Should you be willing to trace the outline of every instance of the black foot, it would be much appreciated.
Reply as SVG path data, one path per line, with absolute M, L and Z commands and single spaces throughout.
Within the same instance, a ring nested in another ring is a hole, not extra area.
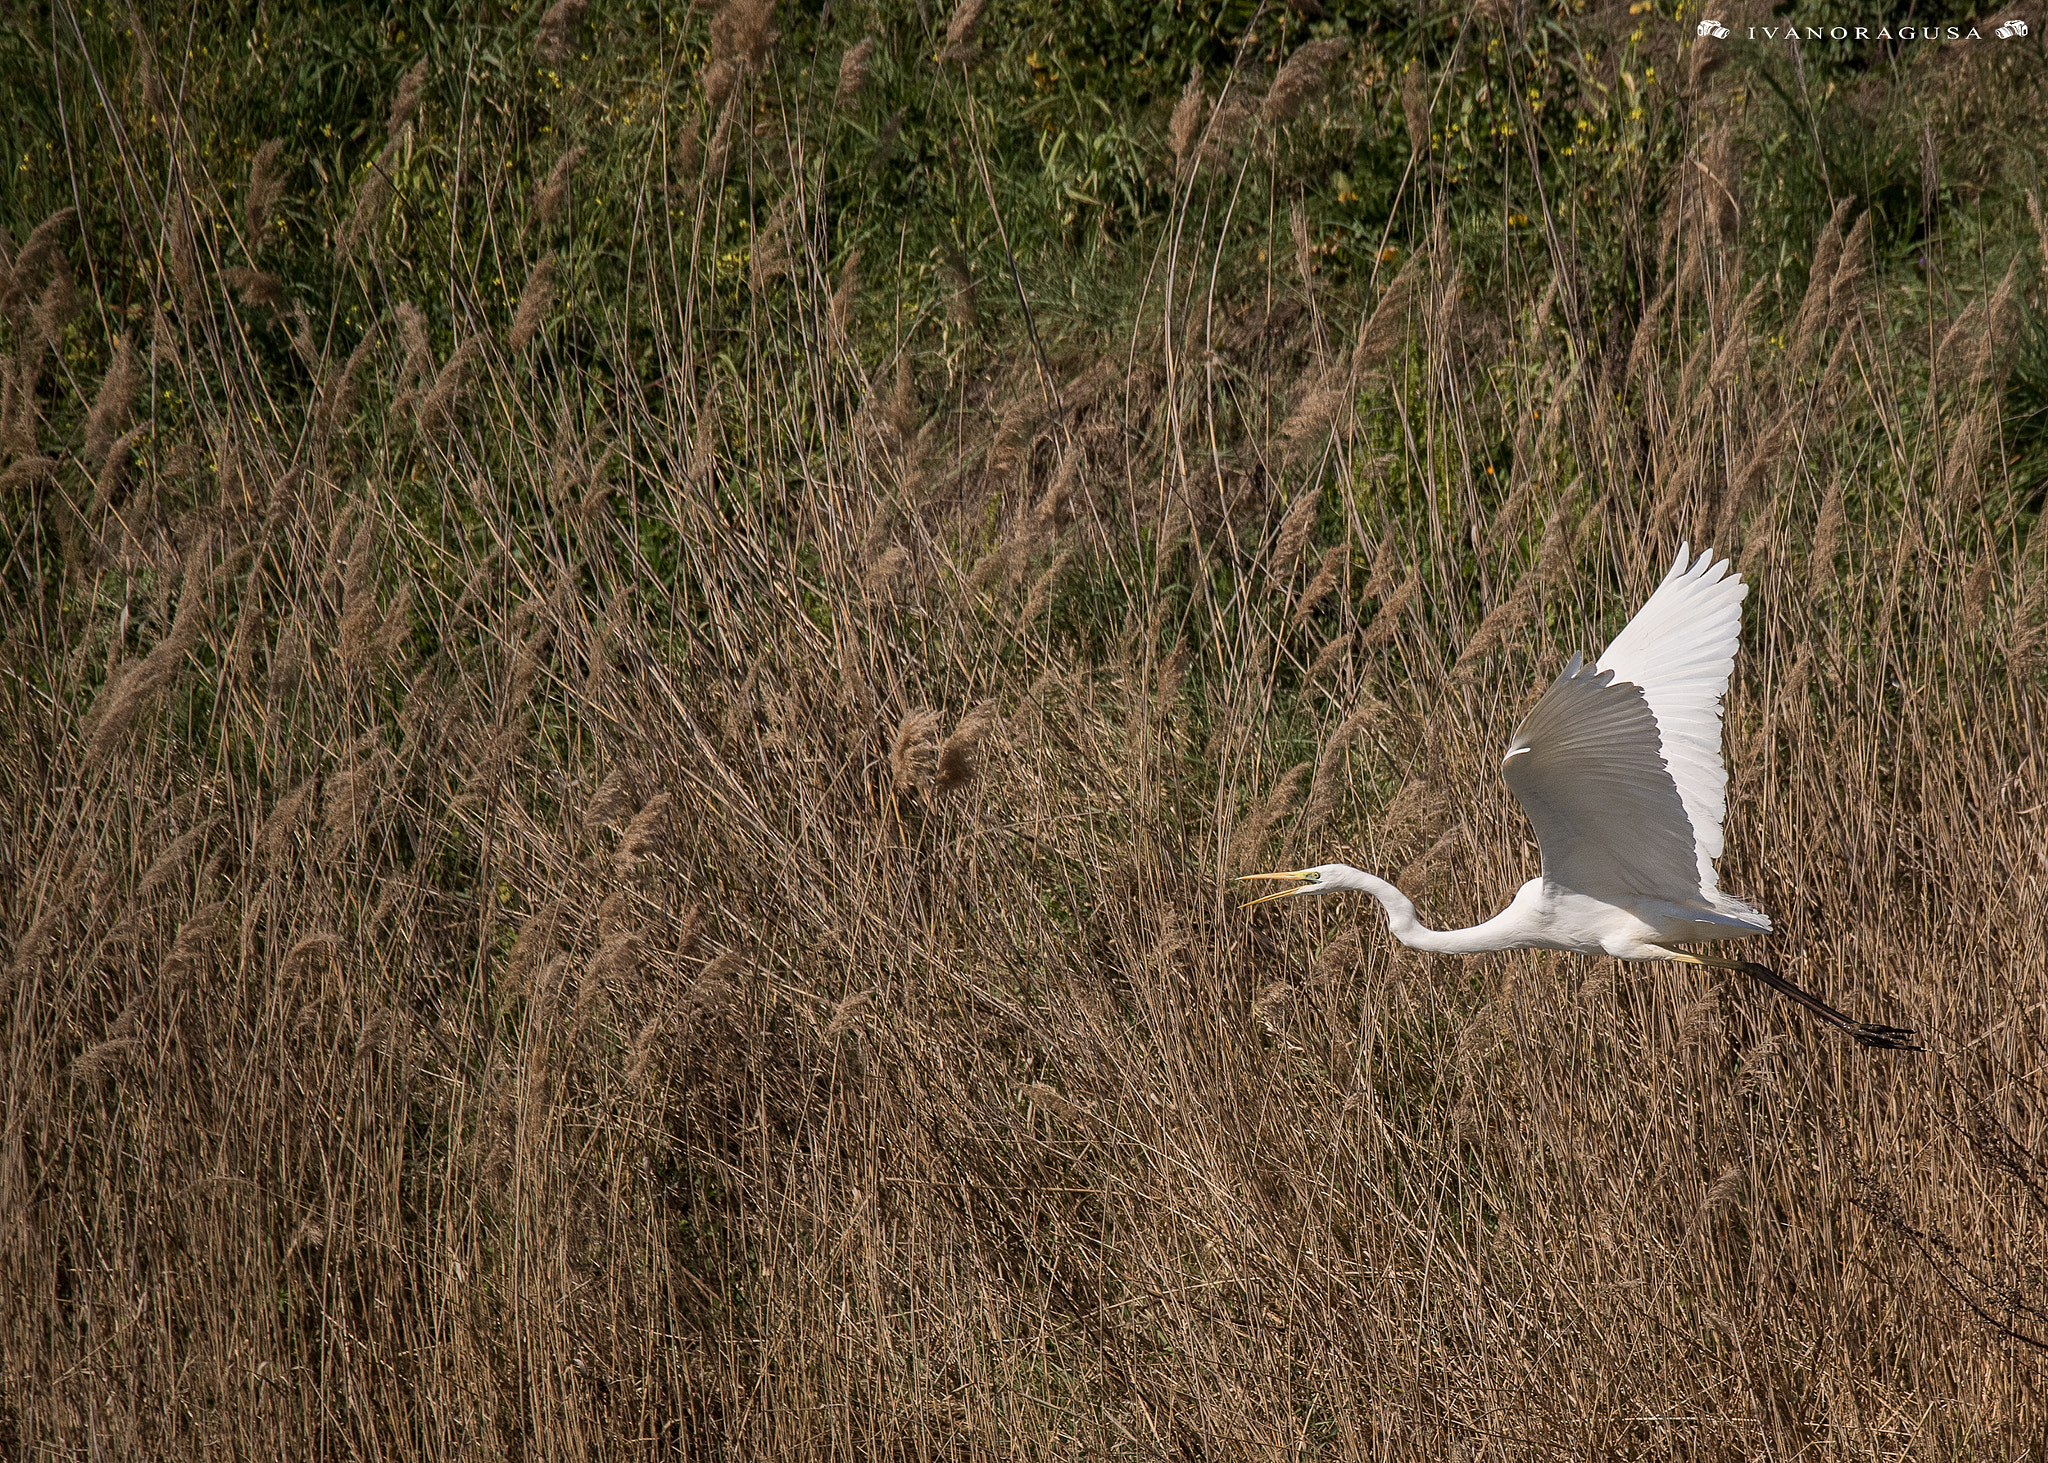
M 1912 1030 L 1856 1021 L 1811 993 L 1794 985 L 1767 967 L 1755 962 L 1741 961 L 1730 964 L 1801 1005 L 1818 1017 L 1846 1033 L 1865 1046 L 1882 1049 L 1919 1051 L 1925 1049 L 1914 1040 L 1916 1033 Z
M 1915 1040 L 1916 1034 L 1914 1030 L 1854 1022 L 1850 1022 L 1841 1028 L 1863 1045 L 1875 1048 L 1910 1051 L 1921 1051 L 1926 1049 Z

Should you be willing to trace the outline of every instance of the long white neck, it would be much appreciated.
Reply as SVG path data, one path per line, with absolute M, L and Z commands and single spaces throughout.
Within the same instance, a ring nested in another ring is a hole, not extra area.
M 1435 930 L 1420 923 L 1413 902 L 1391 883 L 1349 866 L 1328 867 L 1315 892 L 1353 889 L 1372 895 L 1383 906 L 1391 935 L 1408 947 L 1432 953 L 1453 954 L 1477 954 L 1526 947 L 1529 933 L 1522 910 L 1513 904 L 1482 924 L 1453 930 Z

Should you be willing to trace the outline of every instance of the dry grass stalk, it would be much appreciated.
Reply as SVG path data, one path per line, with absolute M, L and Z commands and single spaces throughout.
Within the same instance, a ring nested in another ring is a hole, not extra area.
M 616 865 L 621 874 L 631 873 L 639 864 L 664 852 L 673 842 L 675 814 L 673 796 L 663 791 L 651 798 L 623 831 L 616 852 Z
M 418 420 L 421 431 L 428 434 L 436 433 L 449 423 L 455 413 L 467 368 L 482 355 L 477 341 L 465 341 L 443 366 L 420 401 L 418 412 Z
M 1731 314 L 1722 331 L 1723 344 L 1717 352 L 1707 376 L 1706 389 L 1710 394 L 1720 394 L 1746 372 L 1749 354 L 1755 342 L 1748 323 L 1755 304 L 1762 294 L 1765 282 L 1759 281 L 1742 299 Z
M 1393 594 L 1384 600 L 1370 625 L 1361 635 L 1359 642 L 1362 649 L 1392 642 L 1399 634 L 1403 620 L 1420 587 L 1419 569 L 1411 568 L 1407 576 Z
M 1964 628 L 1972 633 L 1980 628 L 1985 619 L 1990 595 L 1997 569 L 1997 555 L 1995 550 L 1987 550 L 1973 570 L 1966 584 L 1963 597 L 1964 609 Z
M 1297 270 L 1305 292 L 1313 296 L 1315 284 L 1314 278 L 1315 268 L 1307 217 L 1299 203 L 1290 203 L 1288 214 L 1289 232 L 1294 245 Z
M 198 645 L 204 620 L 208 574 L 207 551 L 211 544 L 201 541 L 188 551 L 176 612 L 167 632 L 145 657 L 128 662 L 110 675 L 88 718 L 89 737 L 84 758 L 89 766 L 104 766 L 135 722 L 173 682 L 185 659 Z
M 749 287 L 756 294 L 763 293 L 772 282 L 789 274 L 791 267 L 789 239 L 795 195 L 784 195 L 756 229 L 749 255 Z
M 1967 380 L 1972 387 L 1991 383 L 2002 388 L 2005 368 L 2010 364 L 2008 352 L 2019 326 L 2022 312 L 2014 308 L 2013 299 L 2020 260 L 2016 254 L 1984 309 L 1984 324 L 1975 353 L 1970 362 Z
M 1314 763 L 1304 761 L 1291 768 L 1275 785 L 1267 797 L 1241 825 L 1232 841 L 1226 867 L 1238 871 L 1251 870 L 1258 861 L 1277 822 L 1293 808 L 1313 770 Z
M 907 354 L 897 358 L 893 392 L 889 400 L 886 416 L 888 425 L 899 441 L 906 443 L 913 439 L 922 420 L 923 413 L 910 360 Z
M 1368 600 L 1383 598 L 1394 585 L 1396 576 L 1401 568 L 1393 531 L 1389 529 L 1384 534 L 1375 552 L 1366 583 L 1361 591 L 1360 598 Z
M 377 559 L 376 548 L 376 521 L 366 513 L 359 524 L 348 553 L 342 581 L 343 606 L 339 629 L 338 652 L 341 665 L 347 670 L 358 671 L 369 668 L 370 655 L 382 617 L 376 598 Z
M 1660 289 L 1638 323 L 1628 359 L 1624 381 L 1625 385 L 1632 384 L 1642 376 L 1647 363 L 1654 358 L 1655 344 L 1663 311 L 1673 298 L 1677 282 L 1669 281 Z
M 48 280 L 52 272 L 65 266 L 57 245 L 78 216 L 76 208 L 66 207 L 54 212 L 33 229 L 14 258 L 0 272 L 0 318 L 4 318 L 19 332 L 22 328 L 21 312 L 28 301 Z
M 1241 86 L 1227 84 L 1210 114 L 1198 152 L 1198 160 L 1214 167 L 1227 164 L 1230 150 L 1242 145 L 1257 114 L 1257 104 Z
M 1732 125 L 1724 124 L 1710 133 L 1698 154 L 1696 164 L 1700 203 L 1708 226 L 1724 238 L 1733 237 L 1740 226 L 1742 211 L 1738 190 L 1742 171 L 1739 145 Z
M 1986 446 L 1995 436 L 1995 409 L 1980 409 L 1967 413 L 1958 425 L 1944 458 L 1939 486 L 1940 495 L 1944 501 L 1965 510 L 1974 509 L 1982 498 L 1980 467 Z
M 1830 290 L 1830 303 L 1832 318 L 1837 324 L 1853 309 L 1858 288 L 1869 267 L 1872 214 L 1867 210 L 1858 219 L 1842 246 Z
M 1317 684 L 1347 659 L 1355 638 L 1353 633 L 1348 632 L 1331 638 L 1326 642 L 1310 665 L 1304 677 L 1304 683 L 1308 685 Z
M 1476 680 L 1481 660 L 1504 645 L 1510 635 L 1527 625 L 1534 617 L 1538 602 L 1536 573 L 1524 576 L 1510 595 L 1486 615 L 1462 649 L 1452 669 L 1453 680 Z
M 870 178 L 877 176 L 893 155 L 907 116 L 907 109 L 900 108 L 886 119 L 878 132 L 865 173 Z
M 1282 425 L 1279 433 L 1287 460 L 1299 460 L 1346 416 L 1352 403 L 1349 372 L 1340 367 L 1317 380 L 1303 396 L 1298 406 Z
M 508 347 L 515 354 L 522 352 L 537 336 L 554 298 L 555 289 L 556 255 L 550 250 L 534 267 L 519 299 L 512 324 L 508 333 Z
M 1061 547 L 1046 570 L 1038 577 L 1027 594 L 1018 616 L 1019 623 L 1031 623 L 1047 613 L 1061 577 L 1073 562 L 1077 552 L 1076 546 L 1070 543 Z
M 1349 747 L 1375 725 L 1385 713 L 1385 707 L 1369 698 L 1365 703 L 1348 713 L 1324 745 L 1316 761 L 1305 816 L 1305 831 L 1312 833 L 1330 826 L 1342 797 L 1345 760 Z
M 1277 578 L 1285 579 L 1290 576 L 1312 532 L 1321 500 L 1321 488 L 1317 486 L 1302 493 L 1283 519 L 1275 544 L 1269 570 Z
M 1348 546 L 1340 543 L 1325 551 L 1317 571 L 1304 590 L 1291 619 L 1294 625 L 1303 624 L 1324 599 L 1336 591 L 1340 583 L 1340 576 L 1348 557 Z
M 1838 477 L 1828 484 L 1827 495 L 1821 499 L 1820 514 L 1813 524 L 1813 547 L 1808 557 L 1810 561 L 1833 572 L 1836 550 L 1842 546 L 1842 530 L 1849 526 L 1849 510 L 1842 500 L 1842 479 Z
M 344 261 L 352 255 L 359 244 L 374 244 L 389 212 L 393 194 L 392 172 L 395 167 L 395 151 L 397 143 L 388 143 L 371 163 L 359 189 L 355 208 L 336 235 L 336 257 Z M 173 229 L 174 254 L 184 236 L 183 229 Z
M 856 102 L 870 79 L 873 59 L 878 43 L 875 37 L 871 35 L 863 38 L 843 54 L 834 99 L 835 106 L 841 109 L 849 108 Z
M 84 446 L 81 457 L 88 471 L 97 475 L 105 466 L 116 441 L 127 427 L 142 379 L 137 357 L 128 335 L 124 332 L 116 338 L 113 358 L 102 380 L 87 418 Z
M 100 467 L 88 514 L 96 518 L 100 512 L 120 500 L 127 481 L 127 470 L 131 454 L 138 443 L 152 432 L 151 424 L 144 422 L 128 430 L 111 444 Z
M 892 544 L 874 558 L 863 575 L 862 586 L 868 593 L 886 597 L 893 592 L 894 587 L 911 565 L 911 556 L 908 550 L 899 544 Z
M 51 271 L 49 279 L 30 316 L 35 337 L 50 350 L 61 354 L 63 347 L 63 328 L 80 312 L 81 302 L 69 269 L 61 263 Z
M 1401 101 L 1412 151 L 1418 156 L 1425 157 L 1429 154 L 1431 141 L 1430 116 L 1430 101 L 1425 73 L 1419 65 L 1410 65 L 1404 72 L 1401 85 Z
M 1261 105 L 1261 118 L 1269 124 L 1279 124 L 1293 120 L 1305 105 L 1321 95 L 1327 89 L 1330 69 L 1345 54 L 1349 42 L 1341 36 L 1307 42 L 1298 48 L 1282 66 Z
M 836 1004 L 832 1017 L 824 1033 L 824 1039 L 827 1044 L 834 1044 L 857 1025 L 863 1012 L 871 1002 L 875 993 L 871 989 L 847 994 Z
M 1408 308 L 1422 277 L 1422 255 L 1412 255 L 1381 297 L 1360 336 L 1352 354 L 1351 367 L 1353 378 L 1358 381 L 1379 371 L 1406 340 Z
M 1732 477 L 1724 495 L 1715 531 L 1715 541 L 1728 551 L 1734 548 L 1734 535 L 1740 516 L 1752 501 L 1770 471 L 1782 457 L 1799 409 L 1789 406 L 1764 430 Z
M 1816 241 L 1810 266 L 1808 284 L 1792 328 L 1791 353 L 1796 363 L 1804 360 L 1812 342 L 1829 321 L 1833 282 L 1842 252 L 1841 224 L 1855 200 L 1846 197 L 1837 206 Z
M 948 316 L 953 323 L 964 328 L 972 328 L 977 322 L 977 285 L 966 260 L 956 252 L 948 249 L 945 260 L 945 270 L 953 287 L 953 292 L 948 304 Z

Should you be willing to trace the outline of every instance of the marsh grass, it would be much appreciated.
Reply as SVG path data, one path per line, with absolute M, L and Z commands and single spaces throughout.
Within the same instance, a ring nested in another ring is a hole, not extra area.
M 1649 241 L 1629 316 L 1602 318 L 1604 245 L 1557 214 L 1480 236 L 1451 207 L 1456 159 L 1420 67 L 1385 71 L 1367 118 L 1413 166 L 1398 246 L 1331 280 L 1286 160 L 1378 63 L 1329 45 L 1161 98 L 1153 143 L 1167 204 L 1122 244 L 1127 298 L 1026 324 L 1007 240 L 924 261 L 836 232 L 808 147 L 860 108 L 874 137 L 911 68 L 963 124 L 959 196 L 1003 202 L 972 129 L 1012 56 L 977 0 L 906 47 L 864 22 L 806 56 L 739 0 L 692 41 L 701 108 L 662 111 L 634 168 L 571 147 L 494 174 L 499 142 L 416 67 L 325 205 L 335 241 L 238 287 L 268 218 L 307 216 L 270 144 L 236 176 L 209 166 L 154 69 L 99 78 L 155 119 L 122 155 L 130 233 L 84 240 L 58 215 L 7 250 L 0 461 L 10 533 L 6 697 L 0 1432 L 20 1454 L 1399 1456 L 2001 1456 L 2042 1430 L 2043 844 L 2048 596 L 2035 482 L 2005 433 L 2044 265 L 2020 200 L 1929 288 L 1873 238 L 1871 211 L 1821 195 L 1799 222 L 1811 278 L 1787 283 L 1745 250 L 1766 196 L 1725 129 L 1744 75 L 1666 48 L 1665 150 L 1614 148 L 1616 227 Z M 1927 1054 L 1874 1054 L 1709 973 L 1528 953 L 1452 962 L 1391 947 L 1369 906 L 1237 911 L 1228 875 L 1337 857 L 1399 874 L 1437 924 L 1483 919 L 1537 864 L 1494 759 L 1556 667 L 1616 631 L 1686 539 L 1733 554 L 1753 586 L 1727 728 L 1733 773 L 1724 882 L 1774 915 L 1771 961 L 1843 1006 L 1926 1034 Z M 409 295 L 425 198 L 478 260 Z M 522 45 L 565 68 L 595 21 L 564 0 Z M 297 354 L 270 338 L 332 268 L 346 288 Z

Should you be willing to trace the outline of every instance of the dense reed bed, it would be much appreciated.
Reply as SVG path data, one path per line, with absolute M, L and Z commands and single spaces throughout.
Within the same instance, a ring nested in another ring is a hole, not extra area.
M 615 130 L 543 129 L 449 62 L 406 70 L 345 174 L 219 134 L 179 90 L 182 39 L 130 29 L 63 43 L 79 202 L 0 242 L 0 476 L 9 535 L 1 776 L 0 1442 L 19 1456 L 2005 1457 L 2048 1426 L 2044 1139 L 2048 574 L 2041 538 L 2044 247 L 2034 195 L 1954 172 L 1943 149 L 1984 117 L 2039 117 L 2038 75 L 1987 43 L 1873 71 L 1878 102 L 1929 99 L 1909 141 L 1917 226 L 1865 175 L 1815 183 L 1781 144 L 1759 74 L 1673 22 L 1493 8 L 1411 48 L 1373 30 L 1273 33 L 1076 149 L 1109 179 L 1098 197 L 1024 192 L 1008 96 L 1027 63 L 997 16 L 790 18 L 737 0 L 627 54 L 644 79 L 577 103 Z M 1464 961 L 1404 955 L 1367 904 L 1238 912 L 1230 875 L 1338 857 L 1397 876 L 1436 924 L 1483 919 L 1537 866 L 1531 833 L 1495 771 L 1516 720 L 1569 654 L 1611 637 L 1687 540 L 1731 553 L 1753 586 L 1727 719 L 1732 801 L 1722 883 L 1773 914 L 1768 959 L 1849 1010 L 1925 1033 L 1925 1054 L 1872 1053 L 1713 973 L 1527 953 Z M 1628 71 L 1609 129 L 1568 167 L 1540 116 L 1515 136 L 1488 204 L 1445 99 L 1532 76 L 1587 106 Z M 558 82 L 619 36 L 565 3 L 475 40 Z M 1387 162 L 1365 245 L 1319 203 L 1331 140 Z M 917 255 L 899 144 L 979 232 Z

